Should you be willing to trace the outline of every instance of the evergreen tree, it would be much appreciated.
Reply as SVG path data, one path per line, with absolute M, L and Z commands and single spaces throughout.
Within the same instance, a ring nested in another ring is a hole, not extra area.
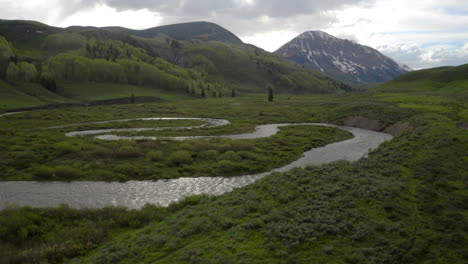
M 271 85 L 269 85 L 267 86 L 268 94 L 268 101 L 271 101 L 269 102 L 273 101 L 274 98 L 273 93 L 273 89 Z
M 231 93 L 231 97 L 234 97 L 232 98 L 236 97 L 236 94 L 235 89 L 232 89 Z
M 131 104 L 135 104 L 135 98 L 134 93 L 132 93 L 131 98 Z

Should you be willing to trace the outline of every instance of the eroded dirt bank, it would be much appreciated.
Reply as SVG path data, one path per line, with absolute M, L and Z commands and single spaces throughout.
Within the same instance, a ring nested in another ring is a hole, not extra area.
M 393 124 L 387 124 L 379 120 L 371 119 L 366 117 L 360 116 L 349 116 L 343 119 L 343 124 L 346 126 L 357 127 L 374 131 L 382 132 L 390 134 L 393 136 L 399 136 L 408 130 L 412 129 L 410 122 L 406 121 L 400 121 Z

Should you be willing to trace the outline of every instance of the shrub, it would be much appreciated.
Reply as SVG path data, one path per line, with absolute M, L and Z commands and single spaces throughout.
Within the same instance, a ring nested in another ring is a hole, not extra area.
M 67 166 L 56 166 L 54 170 L 55 175 L 58 179 L 62 179 L 69 180 L 76 179 L 80 178 L 81 174 L 81 172 L 77 169 Z
M 255 150 L 255 146 L 251 144 L 242 143 L 238 143 L 236 144 L 232 144 L 232 150 L 235 151 L 251 151 Z
M 121 146 L 115 153 L 117 158 L 136 158 L 140 156 L 140 151 L 139 151 L 135 148 L 131 146 Z
M 124 164 L 119 165 L 116 167 L 116 171 L 126 176 L 127 177 L 131 178 L 139 175 L 140 173 L 139 169 L 131 164 L 127 163 L 122 163 Z
M 93 158 L 109 158 L 113 156 L 113 152 L 109 149 L 103 147 L 91 145 L 89 145 L 88 147 L 87 145 L 87 150 L 84 150 L 84 155 Z
M 158 162 L 164 160 L 164 155 L 162 151 L 150 151 L 146 156 L 147 160 L 155 162 Z
M 96 170 L 92 172 L 92 174 L 93 178 L 105 181 L 111 181 L 116 179 L 117 178 L 114 172 L 106 170 Z
M 33 173 L 37 178 L 39 180 L 51 180 L 55 178 L 55 172 L 53 168 L 46 166 L 42 166 L 37 168 L 36 168 L 34 172 Z
M 218 151 L 214 150 L 205 150 L 207 151 L 202 151 L 197 154 L 197 157 L 204 160 L 212 160 L 216 159 L 219 155 Z
M 59 142 L 54 145 L 54 147 L 56 151 L 59 156 L 68 154 L 75 153 L 79 151 L 77 147 L 67 142 Z
M 18 152 L 13 155 L 13 160 L 14 158 L 13 165 L 17 168 L 26 168 L 32 163 L 36 161 L 36 156 L 34 152 L 28 151 L 21 151 L 23 152 Z
M 222 160 L 218 162 L 218 167 L 217 169 L 218 173 L 224 174 L 228 174 L 230 175 L 242 170 L 246 168 L 241 164 L 227 160 Z
M 169 160 L 172 165 L 177 165 L 187 164 L 191 164 L 193 160 L 190 152 L 185 150 L 179 150 L 181 151 L 176 151 L 169 156 Z
M 235 152 L 233 151 L 228 151 L 218 157 L 218 160 L 225 160 L 238 162 L 242 161 L 242 157 Z
M 228 152 L 226 151 L 232 150 L 232 149 L 231 145 L 226 144 L 224 145 L 218 146 L 218 151 L 221 153 Z
M 254 153 L 246 151 L 240 151 L 237 153 L 242 159 L 251 160 L 257 160 L 257 155 Z
M 197 153 L 199 152 L 206 151 L 212 148 L 211 147 L 209 144 L 208 144 L 204 142 L 200 142 L 195 144 L 194 144 L 191 149 L 193 152 L 197 152 Z

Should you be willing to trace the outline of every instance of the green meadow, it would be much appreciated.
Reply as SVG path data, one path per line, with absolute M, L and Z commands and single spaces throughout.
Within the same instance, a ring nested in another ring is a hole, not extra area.
M 302 96 L 278 95 L 269 103 L 266 94 L 228 98 L 180 100 L 156 103 L 47 110 L 1 117 L 2 179 L 45 180 L 117 180 L 150 179 L 161 169 L 171 177 L 205 174 L 228 175 L 264 171 L 296 159 L 305 149 L 350 137 L 345 133 L 334 129 L 307 127 L 288 127 L 268 140 L 193 140 L 185 142 L 157 141 L 133 141 L 105 142 L 88 137 L 67 139 L 63 133 L 77 129 L 106 128 L 121 124 L 89 125 L 52 129 L 46 127 L 76 123 L 146 117 L 204 117 L 229 119 L 232 123 L 225 127 L 149 132 L 158 136 L 179 135 L 215 135 L 249 132 L 258 124 L 289 122 L 326 122 L 340 124 L 348 116 L 361 116 L 380 121 L 387 126 L 399 122 L 408 122 L 411 127 L 358 162 L 340 162 L 273 174 L 251 185 L 220 196 L 194 196 L 164 208 L 148 206 L 140 210 L 113 208 L 78 210 L 66 207 L 41 209 L 10 207 L 0 212 L 1 254 L 6 263 L 42 262 L 59 263 L 307 263 L 313 262 L 340 263 L 464 263 L 466 259 L 467 192 L 466 187 L 468 156 L 467 132 L 457 126 L 466 122 L 466 90 L 435 88 L 424 91 L 411 83 L 391 82 L 370 91 L 356 94 Z M 92 167 L 97 159 L 104 163 L 114 160 L 130 164 L 119 173 L 103 166 Z M 233 166 L 231 171 L 223 171 L 215 166 L 220 156 Z M 160 126 L 197 125 L 193 121 L 168 121 Z M 136 121 L 126 126 L 158 126 L 154 121 Z M 181 164 L 183 169 L 169 169 L 174 162 Z M 156 171 L 145 171 L 140 168 L 150 168 Z M 87 169 L 94 174 L 90 179 Z M 262 165 L 263 158 L 270 161 Z M 65 178 L 75 173 L 75 178 Z

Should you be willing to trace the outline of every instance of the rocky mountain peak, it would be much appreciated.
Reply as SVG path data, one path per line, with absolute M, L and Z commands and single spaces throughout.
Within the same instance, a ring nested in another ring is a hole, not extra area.
M 306 31 L 286 44 L 274 53 L 304 66 L 327 74 L 341 80 L 356 83 L 371 83 L 388 81 L 409 70 L 407 67 L 401 66 L 390 58 L 382 54 L 378 51 L 370 47 L 362 45 L 350 40 L 340 39 L 322 31 Z

